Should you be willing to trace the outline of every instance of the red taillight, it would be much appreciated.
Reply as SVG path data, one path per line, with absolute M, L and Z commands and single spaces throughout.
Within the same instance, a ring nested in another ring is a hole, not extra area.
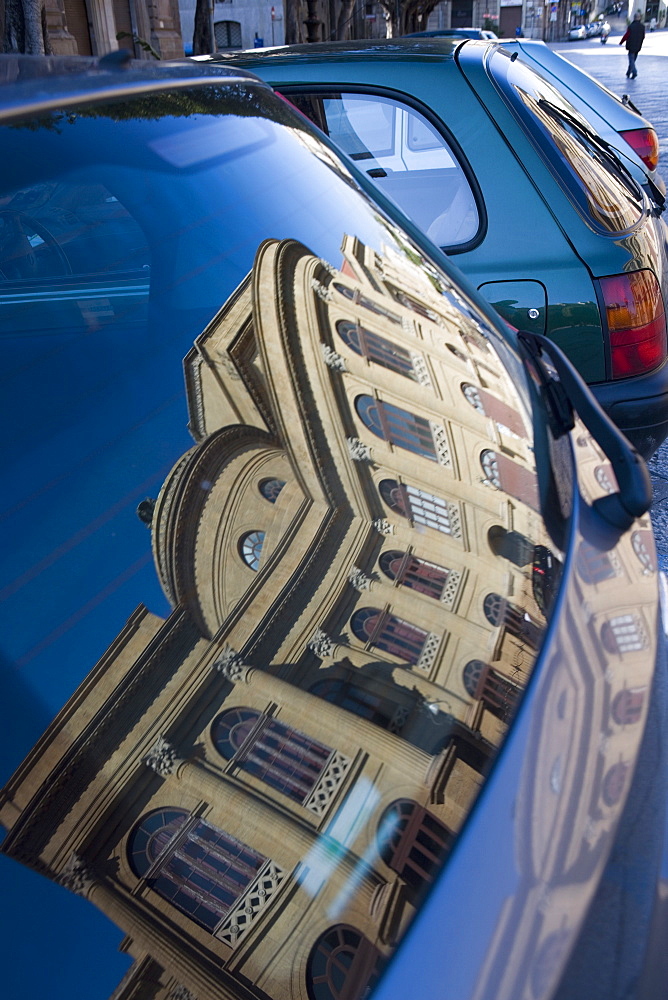
M 654 171 L 657 167 L 659 160 L 659 144 L 657 134 L 653 128 L 642 128 L 625 131 L 619 133 L 643 161 L 650 171 Z
M 666 359 L 666 322 L 661 291 L 655 275 L 649 269 L 599 279 L 606 311 L 611 350 L 612 378 L 622 378 L 647 372 L 659 366 Z

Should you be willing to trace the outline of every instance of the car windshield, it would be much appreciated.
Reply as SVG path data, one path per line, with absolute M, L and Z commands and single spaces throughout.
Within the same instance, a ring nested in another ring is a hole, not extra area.
M 560 579 L 562 532 L 572 489 L 569 459 L 562 455 L 559 490 L 548 490 L 533 428 L 544 424 L 511 344 L 445 273 L 364 196 L 328 145 L 267 89 L 217 86 L 40 112 L 4 125 L 0 210 L 0 325 L 3 354 L 3 651 L 11 692 L 4 709 L 21 723 L 7 756 L 0 817 L 7 831 L 2 851 L 90 898 L 126 932 L 127 994 L 189 968 L 197 982 L 221 976 L 228 996 L 265 995 L 323 1000 L 367 994 L 442 867 L 496 758 L 539 654 Z M 26 882 L 23 892 L 38 912 L 40 889 Z
M 614 149 L 597 135 L 588 123 L 558 90 L 519 59 L 514 60 L 505 51 L 495 50 L 489 62 L 491 76 L 549 166 L 580 211 L 594 227 L 605 233 L 623 233 L 635 227 L 643 217 L 644 201 L 642 192 L 618 157 Z

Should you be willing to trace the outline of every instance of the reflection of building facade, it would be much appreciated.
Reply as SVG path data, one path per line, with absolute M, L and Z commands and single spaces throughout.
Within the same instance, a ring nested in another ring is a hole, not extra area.
M 151 524 L 156 567 L 174 611 L 166 622 L 140 607 L 3 792 L 1 818 L 9 831 L 2 850 L 89 897 L 128 934 L 127 948 L 137 961 L 114 996 L 318 998 L 356 996 L 361 982 L 371 984 L 403 931 L 468 811 L 535 659 L 556 566 L 537 509 L 534 457 L 525 439 L 525 409 L 479 325 L 439 282 L 398 254 L 380 257 L 350 237 L 337 271 L 292 241 L 264 243 L 252 271 L 184 360 L 193 447 L 173 468 L 155 505 Z
M 593 538 L 580 537 L 574 552 L 574 570 L 560 616 L 563 630 L 562 646 L 541 669 L 536 695 L 544 708 L 530 738 L 534 753 L 526 759 L 515 805 L 518 885 L 505 902 L 474 994 L 475 1000 L 514 1000 L 517 996 L 548 997 L 581 927 L 573 917 L 579 893 L 591 892 L 598 883 L 629 786 L 650 700 L 657 630 L 655 593 L 657 562 L 648 514 L 612 549 L 602 552 L 595 526 L 587 525 Z M 582 428 L 575 441 L 579 454 L 580 489 L 587 504 L 618 489 L 611 465 L 597 443 Z

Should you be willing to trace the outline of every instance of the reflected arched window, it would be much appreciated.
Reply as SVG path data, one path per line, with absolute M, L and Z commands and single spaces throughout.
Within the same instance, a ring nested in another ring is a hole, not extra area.
M 429 421 L 392 404 L 376 400 L 367 394 L 356 397 L 355 406 L 358 414 L 365 425 L 373 434 L 395 445 L 434 461 L 438 460 Z
M 446 342 L 446 346 L 448 349 L 456 358 L 470 369 L 471 367 L 470 359 L 456 346 L 450 343 Z
M 483 605 L 484 614 L 490 624 L 495 627 L 505 627 L 509 633 L 513 635 L 522 642 L 538 648 L 543 629 L 529 614 L 513 604 L 499 594 L 491 593 L 486 596 Z
M 403 290 L 395 287 L 386 281 L 386 286 L 396 301 L 400 304 L 426 319 L 439 324 L 441 320 L 437 313 L 429 308 L 420 300 L 411 296 Z
M 385 338 L 364 328 L 358 324 L 345 320 L 339 320 L 336 325 L 337 332 L 343 341 L 351 350 L 373 362 L 407 377 L 414 378 L 413 363 L 410 353 L 405 349 Z
M 645 695 L 645 688 L 633 688 L 629 689 L 625 688 L 617 694 L 612 703 L 612 715 L 615 721 L 620 725 L 627 725 L 636 723 L 641 719 Z
M 256 572 L 259 568 L 262 549 L 265 537 L 265 532 L 255 530 L 244 535 L 240 541 L 240 549 L 242 557 L 248 566 Z
M 168 808 L 151 813 L 144 817 L 131 834 L 128 846 L 129 862 L 136 876 L 145 879 L 158 894 L 199 924 L 213 932 L 266 863 L 267 859 L 239 841 L 202 819 L 192 816 L 181 810 Z
M 286 484 L 285 481 L 275 478 L 268 478 L 261 481 L 258 488 L 262 496 L 270 503 L 275 503 L 281 491 Z
M 654 573 L 656 569 L 656 553 L 654 539 L 652 532 L 645 530 L 633 531 L 631 538 L 633 550 L 646 573 Z
M 620 654 L 635 652 L 648 648 L 649 642 L 644 626 L 639 616 L 630 613 L 613 617 L 602 626 L 601 635 L 604 646 L 608 652 Z
M 351 618 L 351 627 L 355 636 L 362 642 L 374 646 L 413 664 L 418 661 L 428 635 L 425 631 L 387 612 L 372 608 L 361 608 Z
M 457 505 L 412 486 L 388 479 L 380 481 L 379 488 L 379 493 L 386 504 L 396 513 L 411 520 L 415 523 L 423 524 L 443 533 L 454 534 L 453 518 L 458 516 Z
M 358 289 L 353 289 L 338 282 L 334 282 L 333 286 L 337 292 L 357 305 L 377 315 L 383 316 L 392 322 L 399 324 L 401 323 L 401 317 L 360 293 Z
M 385 729 L 391 728 L 391 722 L 396 713 L 397 706 L 388 704 L 387 700 L 360 685 L 352 683 L 349 679 L 328 678 L 315 682 L 309 689 L 310 693 L 344 709 Z
M 490 449 L 482 450 L 480 458 L 482 468 L 486 478 L 486 483 L 504 492 L 537 510 L 539 506 L 537 479 L 534 473 L 503 455 Z
M 503 625 L 507 603 L 506 599 L 497 594 L 490 594 L 485 598 L 484 605 L 484 610 L 485 616 L 490 624 L 495 627 Z
M 616 490 L 616 481 L 612 467 L 610 464 L 597 466 L 594 471 L 595 477 L 600 487 L 608 494 L 613 494 Z
M 501 427 L 505 428 L 520 437 L 526 436 L 524 425 L 519 413 L 507 404 L 497 398 L 481 387 L 475 386 L 469 383 L 463 383 L 461 387 L 464 397 L 477 411 L 490 418 Z
M 495 671 L 487 664 L 480 660 L 471 660 L 465 665 L 463 673 L 463 681 L 466 691 L 472 698 L 483 701 L 486 708 L 493 714 L 504 721 L 508 720 L 514 709 L 521 692 L 520 688 Z
M 226 759 L 238 762 L 239 767 L 295 801 L 302 803 L 311 795 L 332 755 L 332 749 L 271 717 L 249 708 L 239 707 L 227 710 L 217 717 L 212 726 L 212 739 L 217 750 Z
M 493 525 L 488 531 L 488 543 L 492 551 L 496 555 L 507 559 L 520 567 L 525 566 L 532 562 L 534 555 L 534 544 L 524 535 L 516 531 L 509 531 L 501 525 Z
M 379 485 L 379 490 L 381 497 L 391 510 L 403 517 L 409 518 L 411 515 L 409 499 L 405 485 L 393 480 L 386 479 L 381 481 Z
M 309 1000 L 361 1000 L 370 996 L 379 978 L 382 965 L 382 956 L 366 937 L 349 925 L 338 924 L 326 931 L 316 942 L 308 958 L 306 978 Z
M 582 579 L 589 584 L 600 583 L 617 575 L 617 570 L 610 557 L 607 553 L 601 551 L 599 547 L 583 540 L 577 549 L 576 564 L 577 570 Z
M 450 572 L 445 568 L 414 556 L 405 552 L 394 550 L 389 550 L 382 553 L 379 560 L 379 565 L 382 571 L 386 576 L 402 585 L 436 599 L 440 599 Z
M 546 997 L 557 978 L 558 971 L 563 967 L 565 956 L 570 949 L 572 938 L 572 932 L 568 929 L 560 928 L 547 936 L 540 945 L 530 967 L 530 979 L 533 997 Z
M 377 837 L 380 856 L 391 869 L 396 871 L 414 890 L 430 884 L 439 871 L 452 839 L 450 831 L 432 814 L 412 800 L 402 799 L 396 801 L 385 810 L 379 823 Z
M 130 865 L 134 873 L 139 877 L 144 877 L 158 858 L 189 818 L 189 814 L 183 810 L 171 809 L 165 809 L 153 813 L 146 817 L 130 838 L 128 853 Z
M 602 796 L 606 805 L 610 807 L 616 804 L 621 798 L 625 788 L 630 766 L 627 762 L 619 761 L 610 768 L 604 777 L 602 785 Z

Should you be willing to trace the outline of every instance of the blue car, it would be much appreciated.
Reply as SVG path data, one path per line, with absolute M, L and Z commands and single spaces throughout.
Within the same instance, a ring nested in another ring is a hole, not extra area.
M 467 998 L 626 997 L 643 969 L 656 878 L 665 785 L 665 662 L 659 574 L 648 510 L 652 494 L 644 461 L 604 414 L 563 352 L 540 333 L 510 330 L 447 258 L 321 132 L 255 76 L 226 66 L 3 56 L 0 60 L 0 277 L 4 483 L 2 522 L 5 749 L 0 814 L 9 955 L 4 985 L 9 995 L 93 995 L 164 1000 L 350 1000 L 428 994 Z

